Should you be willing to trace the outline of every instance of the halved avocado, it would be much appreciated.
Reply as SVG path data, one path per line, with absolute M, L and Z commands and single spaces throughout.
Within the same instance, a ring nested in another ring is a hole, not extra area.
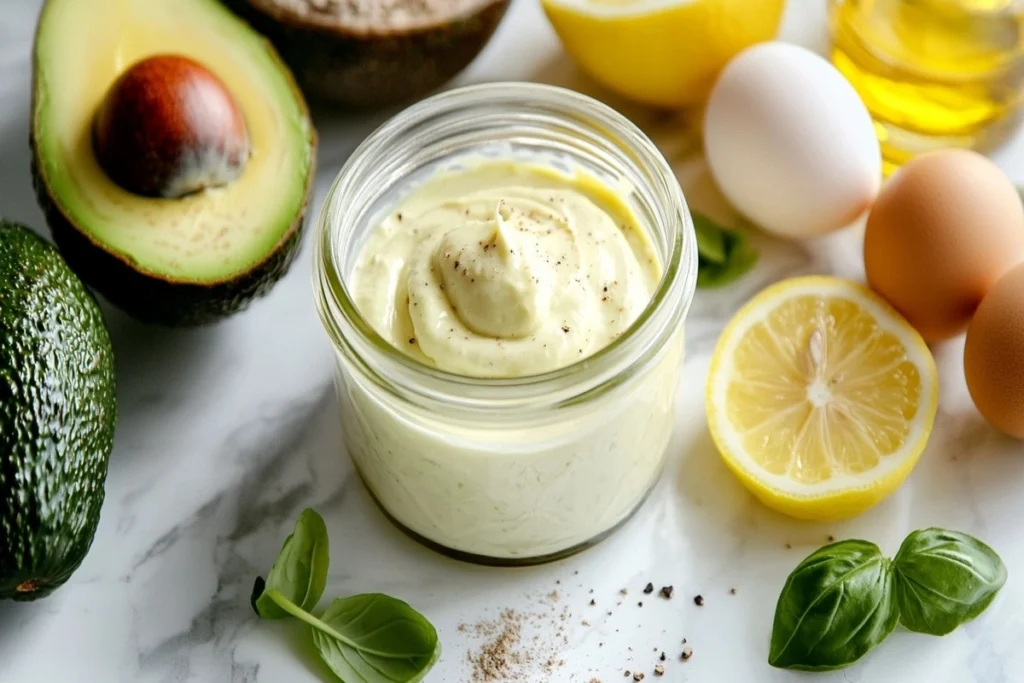
M 204 324 L 238 311 L 280 279 L 296 256 L 314 175 L 316 137 L 304 99 L 276 52 L 264 39 L 215 0 L 47 0 L 40 17 L 35 46 L 31 140 L 36 193 L 57 243 L 72 269 L 110 301 L 140 320 L 169 325 Z

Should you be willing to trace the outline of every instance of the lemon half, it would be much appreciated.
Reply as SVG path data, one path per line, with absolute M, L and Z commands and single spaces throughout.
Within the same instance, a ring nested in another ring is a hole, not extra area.
M 909 475 L 926 445 L 937 410 L 938 378 L 933 358 L 923 339 L 893 308 L 864 286 L 838 278 L 813 276 L 790 279 L 763 290 L 737 313 L 721 336 L 714 353 L 705 392 L 710 432 L 728 467 L 765 504 L 785 514 L 804 519 L 833 520 L 856 516 L 890 495 Z
M 706 99 L 717 75 L 731 58 L 746 47 L 776 37 L 786 0 L 543 0 L 542 4 L 565 49 L 590 76 L 613 91 L 648 105 L 673 108 L 699 103 Z

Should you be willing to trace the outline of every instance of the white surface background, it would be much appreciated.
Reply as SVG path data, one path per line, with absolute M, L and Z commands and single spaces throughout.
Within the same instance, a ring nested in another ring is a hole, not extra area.
M 69 584 L 50 598 L 33 604 L 0 603 L 0 683 L 232 681 L 265 683 L 317 681 L 322 674 L 299 626 L 259 622 L 247 606 L 253 576 L 267 571 L 301 507 L 316 506 L 330 528 L 333 564 L 325 597 L 380 590 L 407 599 L 436 623 L 445 652 L 428 682 L 470 682 L 467 655 L 479 642 L 456 628 L 512 607 L 537 611 L 543 594 L 559 589 L 558 611 L 569 608 L 564 643 L 552 638 L 554 627 L 542 621 L 539 633 L 566 663 L 549 675 L 535 669 L 523 681 L 623 681 L 623 669 L 641 669 L 652 681 L 653 647 L 669 652 L 665 681 L 711 683 L 818 681 L 825 683 L 1007 683 L 1024 681 L 1024 497 L 1024 448 L 991 432 L 971 407 L 962 380 L 960 341 L 935 349 L 942 376 L 940 413 L 928 450 L 907 484 L 889 501 L 852 522 L 828 526 L 795 522 L 762 508 L 725 470 L 707 436 L 701 395 L 710 353 L 720 329 L 743 301 L 766 284 L 788 275 L 828 272 L 861 277 L 859 236 L 852 232 L 802 247 L 759 238 L 764 258 L 754 273 L 724 291 L 699 292 L 688 323 L 688 350 L 669 470 L 650 501 L 625 528 L 597 548 L 560 563 L 524 570 L 494 570 L 456 563 L 425 550 L 395 531 L 372 505 L 343 455 L 331 382 L 331 350 L 316 318 L 311 297 L 309 239 L 298 263 L 272 294 L 241 315 L 210 329 L 172 332 L 142 326 L 107 308 L 118 359 L 120 417 L 102 520 L 92 552 Z M 980 619 L 942 640 L 899 631 L 860 664 L 843 672 L 811 676 L 773 670 L 765 663 L 775 600 L 789 570 L 830 536 L 868 538 L 891 554 L 908 531 L 933 524 L 974 532 L 995 546 L 1009 566 L 1010 579 L 999 599 Z M 691 204 L 728 221 L 731 216 L 706 176 L 687 117 L 650 114 L 624 104 L 585 81 L 563 54 L 535 0 L 516 0 L 493 42 L 458 82 L 513 79 L 564 83 L 606 99 L 645 126 L 677 168 Z M 38 2 L 2 0 L 0 13 L 0 214 L 44 228 L 30 188 L 28 146 L 31 42 Z M 352 149 L 387 113 L 346 117 L 319 112 L 320 160 L 314 216 L 329 182 Z M 791 0 L 783 36 L 820 50 L 824 45 L 824 0 Z M 996 157 L 1019 182 L 1024 176 L 1024 139 L 1019 138 Z M 638 595 L 645 582 L 675 585 L 676 599 L 666 601 Z M 695 650 L 691 662 L 677 661 L 683 636 Z M 623 586 L 631 592 L 624 604 L 614 607 Z M 690 600 L 698 592 L 707 598 L 702 609 Z

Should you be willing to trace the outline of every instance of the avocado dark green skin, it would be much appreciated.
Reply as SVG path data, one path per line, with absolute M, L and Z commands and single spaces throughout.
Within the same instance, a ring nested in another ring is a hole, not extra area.
M 506 12 L 510 0 L 494 0 L 471 14 L 438 25 L 406 31 L 399 29 L 380 33 L 347 31 L 344 27 L 305 23 L 298 17 L 272 10 L 267 0 L 222 0 L 273 43 L 284 60 L 290 67 L 303 90 L 310 99 L 356 108 L 379 107 L 406 102 L 427 94 L 451 79 L 466 67 L 486 45 Z
M 116 419 L 115 368 L 111 342 L 97 303 L 54 248 L 25 227 L 0 220 L 0 599 L 27 601 L 46 596 L 68 580 L 87 555 L 99 521 L 109 457 L 112 450 Z

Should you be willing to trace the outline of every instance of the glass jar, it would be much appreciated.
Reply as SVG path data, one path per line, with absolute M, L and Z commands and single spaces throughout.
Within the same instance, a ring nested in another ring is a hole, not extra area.
M 887 174 L 919 153 L 951 147 L 988 149 L 1003 141 L 1017 123 L 1024 94 L 1024 3 L 1019 0 L 829 0 L 829 12 L 833 63 L 855 87 L 873 116 Z
M 405 110 L 368 137 L 347 161 L 329 192 L 320 219 L 314 278 L 320 316 L 337 352 L 336 380 L 345 445 L 359 474 L 383 511 L 405 531 L 433 548 L 462 559 L 491 564 L 531 564 L 560 558 L 601 540 L 639 507 L 659 477 L 674 424 L 674 402 L 683 352 L 683 323 L 695 290 L 697 254 L 692 222 L 677 180 L 660 152 L 630 121 L 603 104 L 568 90 L 536 84 L 497 83 L 461 88 L 432 97 Z M 649 304 L 632 326 L 608 347 L 572 365 L 539 375 L 506 379 L 461 377 L 421 363 L 393 347 L 360 315 L 347 284 L 368 235 L 416 183 L 470 155 L 550 164 L 557 169 L 581 168 L 621 189 L 661 258 L 663 275 Z

